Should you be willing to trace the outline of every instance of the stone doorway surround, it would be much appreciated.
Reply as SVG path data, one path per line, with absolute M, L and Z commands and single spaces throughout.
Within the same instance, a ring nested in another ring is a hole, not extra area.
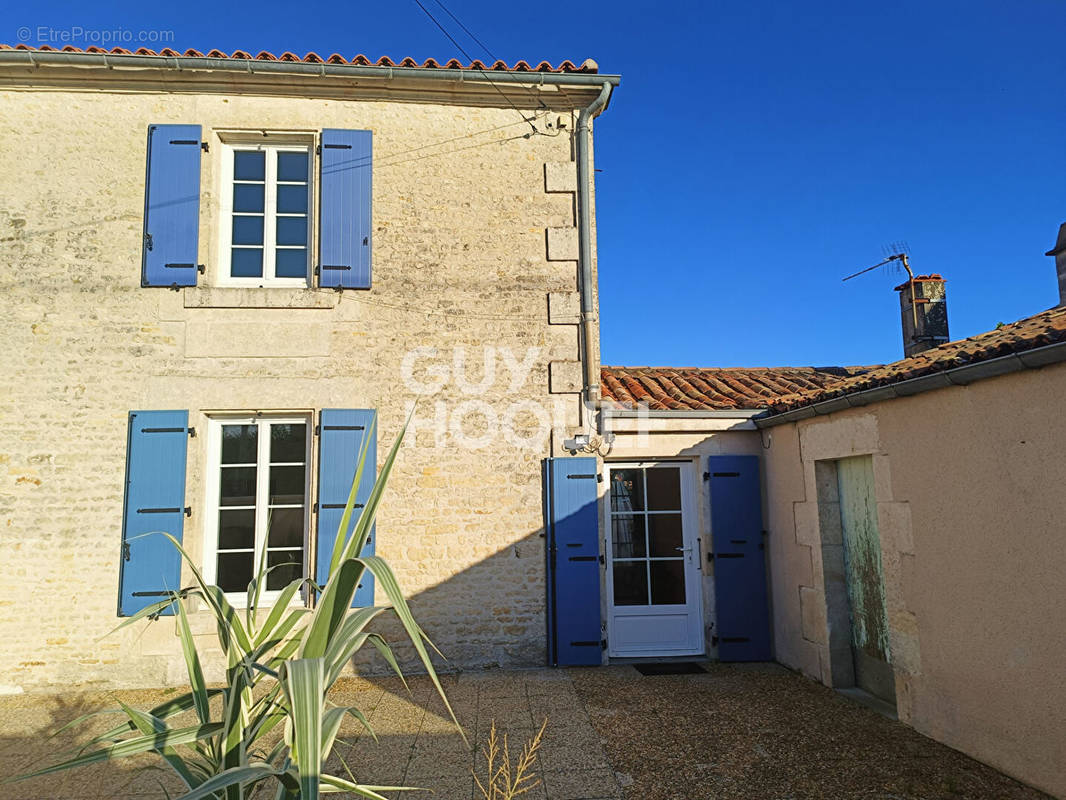
M 843 546 L 836 463 L 839 459 L 869 455 L 872 461 L 889 631 L 891 662 L 894 670 L 897 710 L 900 722 L 911 722 L 912 681 L 921 674 L 917 619 L 907 602 L 907 582 L 914 569 L 915 554 L 909 503 L 894 498 L 889 459 L 879 440 L 876 416 L 864 414 L 850 419 L 806 426 L 801 431 L 799 443 L 806 500 L 794 502 L 796 543 L 811 549 L 811 583 L 798 586 L 803 639 L 817 648 L 821 682 L 835 688 L 852 688 L 855 684 L 847 600 L 843 580 Z

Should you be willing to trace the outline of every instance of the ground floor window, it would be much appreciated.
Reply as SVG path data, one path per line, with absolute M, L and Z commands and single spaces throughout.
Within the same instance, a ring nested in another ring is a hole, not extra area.
M 206 580 L 235 595 L 243 595 L 265 556 L 269 572 L 264 589 L 269 593 L 279 591 L 293 580 L 308 575 L 310 418 L 302 415 L 215 416 L 209 420 L 207 503 L 207 527 L 204 551 L 204 571 Z

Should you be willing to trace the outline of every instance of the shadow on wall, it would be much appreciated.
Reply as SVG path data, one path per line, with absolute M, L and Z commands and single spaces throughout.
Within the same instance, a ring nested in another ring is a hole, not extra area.
M 407 598 L 415 619 L 444 656 L 433 652 L 434 667 L 450 673 L 458 668 L 511 667 L 540 667 L 546 664 L 546 602 L 544 529 L 539 529 L 442 581 Z M 375 619 L 375 628 L 390 643 L 403 669 L 418 671 L 421 665 L 402 628 L 391 613 Z M 360 673 L 378 674 L 388 669 L 373 649 L 362 649 L 353 663 Z

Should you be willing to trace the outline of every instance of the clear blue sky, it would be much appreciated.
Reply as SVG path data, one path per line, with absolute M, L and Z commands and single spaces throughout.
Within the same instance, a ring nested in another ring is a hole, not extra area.
M 496 54 L 509 62 L 595 58 L 604 72 L 621 73 L 624 80 L 596 131 L 598 214 L 603 361 L 614 364 L 703 365 L 859 364 L 893 360 L 901 355 L 896 274 L 878 271 L 842 285 L 840 278 L 881 259 L 883 244 L 906 239 L 916 272 L 941 272 L 948 278 L 950 331 L 958 339 L 1053 306 L 1057 300 L 1052 259 L 1043 256 L 1066 214 L 1065 2 L 1061 0 L 905 0 L 901 2 L 756 1 L 669 3 L 640 2 L 543 4 L 476 0 L 444 0 L 450 9 Z M 17 27 L 42 25 L 174 30 L 176 47 L 332 53 L 447 58 L 461 56 L 411 0 L 382 3 L 253 2 L 182 4 L 47 2 L 6 12 L 10 30 L 0 40 L 15 44 Z M 458 39 L 473 57 L 485 57 L 474 43 Z

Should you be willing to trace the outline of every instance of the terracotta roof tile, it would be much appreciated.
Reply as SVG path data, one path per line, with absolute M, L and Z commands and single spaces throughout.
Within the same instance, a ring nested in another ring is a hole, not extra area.
M 972 337 L 947 343 L 893 363 L 869 369 L 846 379 L 824 386 L 777 397 L 770 405 L 772 411 L 779 413 L 833 398 L 895 383 L 1044 346 L 1066 341 L 1066 307 L 1061 306 Z
M 325 61 L 317 54 L 311 51 L 302 57 L 287 51 L 278 56 L 263 50 L 253 57 L 248 51 L 236 50 L 229 54 L 217 49 L 211 49 L 205 57 L 228 59 L 297 62 L 316 64 L 327 63 L 332 64 L 405 68 L 444 69 L 569 73 L 598 73 L 598 66 L 590 59 L 578 66 L 568 59 L 556 66 L 542 60 L 534 69 L 527 61 L 522 60 L 511 66 L 500 60 L 488 66 L 478 59 L 467 65 L 452 58 L 442 65 L 437 60 L 430 58 L 420 62 L 408 56 L 397 62 L 385 56 L 373 61 L 362 55 L 353 56 L 350 60 L 334 52 Z M 157 55 L 175 58 L 194 57 L 201 58 L 205 55 L 193 48 L 182 52 L 167 47 L 157 52 L 143 47 L 133 52 L 120 46 L 109 49 L 93 46 L 82 49 L 66 44 L 61 52 L 78 53 L 153 56 Z M 13 46 L 0 43 L 0 50 L 17 50 L 47 52 L 57 52 L 56 48 L 46 45 L 34 47 L 24 44 Z
M 734 368 L 624 367 L 605 366 L 601 370 L 601 391 L 603 399 L 619 408 L 634 409 L 642 403 L 652 410 L 754 410 L 766 408 L 779 397 L 808 389 L 817 389 L 838 383 L 866 368 L 812 367 Z

